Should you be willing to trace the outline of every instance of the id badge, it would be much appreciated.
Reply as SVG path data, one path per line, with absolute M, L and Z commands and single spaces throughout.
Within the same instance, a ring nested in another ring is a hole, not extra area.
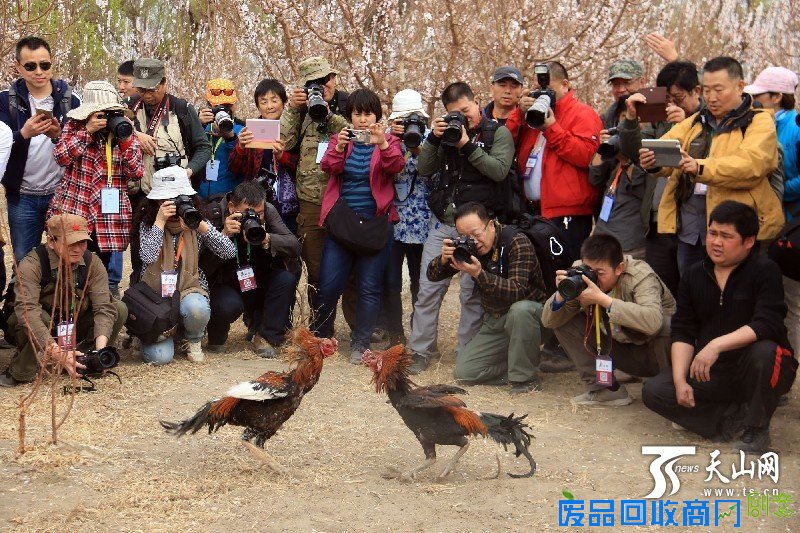
M 239 283 L 241 292 L 246 292 L 257 288 L 256 280 L 254 274 L 253 268 L 248 265 L 244 265 L 237 269 L 237 276 Z
M 409 185 L 406 180 L 394 183 L 394 186 L 397 199 L 395 203 L 398 206 L 403 206 L 407 205 L 409 193 Z
M 218 181 L 219 165 L 219 160 L 209 160 L 206 164 L 206 177 L 205 175 L 207 181 Z
M 63 349 L 70 350 L 75 350 L 74 327 L 74 323 L 70 321 L 64 321 L 57 324 L 57 328 L 56 329 L 58 346 Z
M 538 154 L 534 154 L 533 152 L 529 154 L 527 159 L 523 176 L 524 179 L 530 179 L 532 176 L 538 160 Z
M 319 164 L 324 155 L 328 148 L 329 142 L 325 141 L 327 142 L 319 142 L 317 150 L 316 163 Z
M 599 219 L 607 223 L 610 217 L 614 202 L 614 196 L 610 195 L 605 195 L 599 216 Z
M 706 195 L 708 187 L 707 184 L 697 182 L 696 184 L 695 182 L 694 193 L 696 195 Z
M 101 189 L 101 214 L 120 214 L 120 193 L 119 189 L 107 187 Z
M 613 367 L 612 360 L 606 356 L 598 356 L 596 359 L 596 382 L 597 384 L 610 387 L 613 383 Z
M 177 287 L 178 277 L 178 273 L 175 271 L 167 271 L 161 273 L 161 296 L 165 298 L 172 297 Z

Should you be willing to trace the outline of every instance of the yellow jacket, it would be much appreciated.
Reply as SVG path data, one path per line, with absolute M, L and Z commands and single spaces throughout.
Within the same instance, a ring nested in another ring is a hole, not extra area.
M 708 157 L 697 160 L 700 170 L 695 181 L 707 184 L 706 211 L 707 217 L 715 207 L 724 200 L 735 200 L 753 207 L 757 213 L 760 226 L 758 240 L 775 238 L 785 223 L 781 202 L 769 184 L 769 175 L 777 167 L 778 159 L 776 130 L 772 113 L 758 109 L 749 110 L 754 115 L 743 136 L 741 127 L 734 125 L 738 121 L 734 116 L 731 128 L 723 127 L 721 132 L 713 136 Z M 658 233 L 677 233 L 677 207 L 675 199 L 675 191 L 681 171 L 677 169 L 666 169 L 661 174 L 669 177 L 658 211 Z M 694 114 L 675 126 L 661 138 L 679 140 L 683 149 L 688 152 L 690 143 L 701 133 L 702 127 L 698 114 Z

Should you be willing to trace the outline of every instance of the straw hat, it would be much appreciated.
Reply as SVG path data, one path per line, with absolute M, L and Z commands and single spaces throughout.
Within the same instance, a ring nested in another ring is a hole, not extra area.
M 119 94 L 112 84 L 106 81 L 90 81 L 84 87 L 81 105 L 67 113 L 68 118 L 79 120 L 86 120 L 94 113 L 100 111 L 112 110 L 125 111 L 128 109 L 121 101 Z

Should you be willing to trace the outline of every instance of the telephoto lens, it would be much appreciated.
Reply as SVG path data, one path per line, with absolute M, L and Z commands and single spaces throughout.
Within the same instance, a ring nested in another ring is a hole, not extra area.
M 229 107 L 223 105 L 219 105 L 212 108 L 212 113 L 214 116 L 214 121 L 221 133 L 229 133 L 233 131 L 234 123 Z
M 249 208 L 243 212 L 240 220 L 242 233 L 247 241 L 252 244 L 261 244 L 266 237 L 267 233 L 261 222 L 259 215 L 252 209 Z
M 407 148 L 414 148 L 419 147 L 422 142 L 427 123 L 424 117 L 417 113 L 413 113 L 404 118 L 403 123 L 404 127 L 403 142 Z
M 315 83 L 308 83 L 304 88 L 307 95 L 307 100 L 308 114 L 312 121 L 317 122 L 323 122 L 328 115 L 329 109 L 327 104 L 324 99 L 324 91 L 322 85 Z
M 527 112 L 525 118 L 527 125 L 533 128 L 539 128 L 543 125 L 548 114 L 548 111 L 551 105 L 551 99 L 549 95 L 541 94 L 536 99 Z

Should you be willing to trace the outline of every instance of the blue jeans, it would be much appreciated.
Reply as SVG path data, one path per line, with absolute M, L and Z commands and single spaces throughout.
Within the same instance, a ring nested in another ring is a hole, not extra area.
M 54 194 L 38 196 L 21 194 L 18 203 L 8 202 L 8 214 L 11 242 L 15 261 L 19 263 L 32 249 L 41 243 L 46 221 L 46 214 Z
M 110 261 L 108 267 L 108 271 L 109 287 L 117 287 L 122 279 L 123 263 L 123 252 L 112 252 Z
M 692 245 L 678 240 L 677 251 L 677 260 L 679 272 L 681 277 L 685 275 L 689 268 L 695 264 L 703 260 L 706 256 L 705 244 L 699 243 Z
M 358 299 L 356 311 L 356 323 L 351 335 L 351 347 L 365 349 L 369 347 L 371 334 L 380 313 L 384 273 L 391 250 L 393 239 L 389 238 L 385 246 L 376 256 L 360 256 L 340 246 L 329 237 L 325 237 L 320 267 L 320 278 L 317 299 L 318 304 L 311 327 L 319 337 L 332 337 L 337 302 L 345 290 L 350 272 L 355 269 L 357 276 Z
M 208 298 L 198 293 L 191 293 L 182 298 L 180 305 L 181 323 L 177 334 L 191 342 L 197 342 L 201 340 L 210 317 L 210 307 Z M 155 365 L 162 365 L 170 363 L 174 356 L 174 336 L 156 343 L 142 346 L 142 353 L 144 361 Z

